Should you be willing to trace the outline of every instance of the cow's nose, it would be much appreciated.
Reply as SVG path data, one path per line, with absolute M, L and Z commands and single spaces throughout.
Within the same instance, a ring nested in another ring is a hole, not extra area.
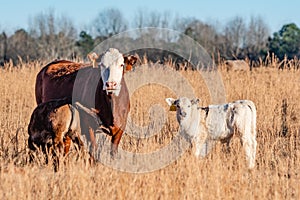
M 186 117 L 186 112 L 182 111 L 180 111 L 180 115 L 183 117 Z
M 106 87 L 109 88 L 116 88 L 117 84 L 117 83 L 113 81 L 111 82 L 106 82 Z

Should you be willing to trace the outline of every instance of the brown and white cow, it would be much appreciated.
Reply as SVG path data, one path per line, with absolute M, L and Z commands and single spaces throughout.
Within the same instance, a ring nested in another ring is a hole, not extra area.
M 124 72 L 131 70 L 137 59 L 135 56 L 124 56 L 116 49 L 110 48 L 101 56 L 99 64 L 97 64 L 98 68 L 95 68 L 96 63 L 92 67 L 85 64 L 62 60 L 52 62 L 45 66 L 38 74 L 36 80 L 35 92 L 37 104 L 55 99 L 66 98 L 71 98 L 73 102 L 78 101 L 86 107 L 89 108 L 93 108 L 99 117 L 103 124 L 105 132 L 112 136 L 111 141 L 112 142 L 111 153 L 114 156 L 117 151 L 119 142 L 126 126 L 127 118 L 130 107 L 130 102 L 128 90 L 124 77 Z

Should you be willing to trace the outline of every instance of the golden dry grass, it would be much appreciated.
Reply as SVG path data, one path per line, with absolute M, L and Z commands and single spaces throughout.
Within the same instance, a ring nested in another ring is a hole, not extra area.
M 230 153 L 224 153 L 220 144 L 204 159 L 198 159 L 193 156 L 193 148 L 185 152 L 179 159 L 168 166 L 156 171 L 138 174 L 117 171 L 100 163 L 91 168 L 83 162 L 72 159 L 55 174 L 52 166 L 39 163 L 28 164 L 26 151 L 27 129 L 31 113 L 35 107 L 34 90 L 35 77 L 42 62 L 24 64 L 14 69 L 10 68 L 0 70 L 0 183 L 0 193 L 1 199 L 147 199 L 300 199 L 300 193 L 300 91 L 300 71 L 281 71 L 271 68 L 259 68 L 249 72 L 230 72 L 220 71 L 225 87 L 227 100 L 249 99 L 255 102 L 257 109 L 257 138 L 258 144 L 256 166 L 254 170 L 248 171 L 245 160 L 243 149 L 237 136 L 233 138 Z M 161 130 L 152 137 L 146 138 L 133 138 L 129 133 L 123 136 L 120 147 L 133 152 L 149 152 L 160 149 L 171 141 L 178 128 L 174 112 L 169 112 L 164 99 L 169 96 L 176 97 L 175 92 L 162 84 L 148 84 L 135 90 L 131 97 L 131 119 L 140 126 L 149 124 L 152 114 L 156 118 L 161 119 L 149 110 L 152 105 L 160 104 L 167 117 L 167 121 Z M 186 71 L 179 75 L 188 80 L 194 89 L 196 96 L 202 99 L 200 104 L 204 106 L 210 103 L 208 90 L 198 72 Z M 151 71 L 132 72 L 126 76 L 128 84 L 138 84 L 134 81 L 144 77 L 157 76 L 158 80 L 169 80 L 169 73 Z M 285 137 L 281 134 L 282 130 L 282 105 L 285 98 L 287 103 L 286 126 L 288 131 Z M 174 89 L 180 89 L 180 85 L 174 85 Z

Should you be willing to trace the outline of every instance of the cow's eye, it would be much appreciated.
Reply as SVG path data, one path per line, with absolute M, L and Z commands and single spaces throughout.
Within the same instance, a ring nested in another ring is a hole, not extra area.
M 188 109 L 189 108 L 192 106 L 188 105 Z

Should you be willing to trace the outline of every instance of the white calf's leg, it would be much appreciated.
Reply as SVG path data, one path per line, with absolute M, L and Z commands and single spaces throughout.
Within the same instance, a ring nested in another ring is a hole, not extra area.
M 253 168 L 255 166 L 255 162 L 256 146 L 257 145 L 256 140 L 256 111 L 255 106 L 249 103 L 241 102 L 243 103 L 237 103 L 234 108 L 235 115 L 234 118 L 234 123 L 236 126 L 241 135 L 241 139 L 244 147 L 249 168 Z
M 243 146 L 246 154 L 246 158 L 248 163 L 248 166 L 250 169 L 255 167 L 255 162 L 256 146 L 256 141 L 251 138 L 247 137 L 242 137 Z
M 196 142 L 196 147 L 195 156 L 199 157 L 199 156 L 203 158 L 204 157 L 210 152 L 215 145 L 215 140 L 212 140 L 208 138 L 206 138 L 205 142 L 202 144 L 200 144 L 200 141 Z

